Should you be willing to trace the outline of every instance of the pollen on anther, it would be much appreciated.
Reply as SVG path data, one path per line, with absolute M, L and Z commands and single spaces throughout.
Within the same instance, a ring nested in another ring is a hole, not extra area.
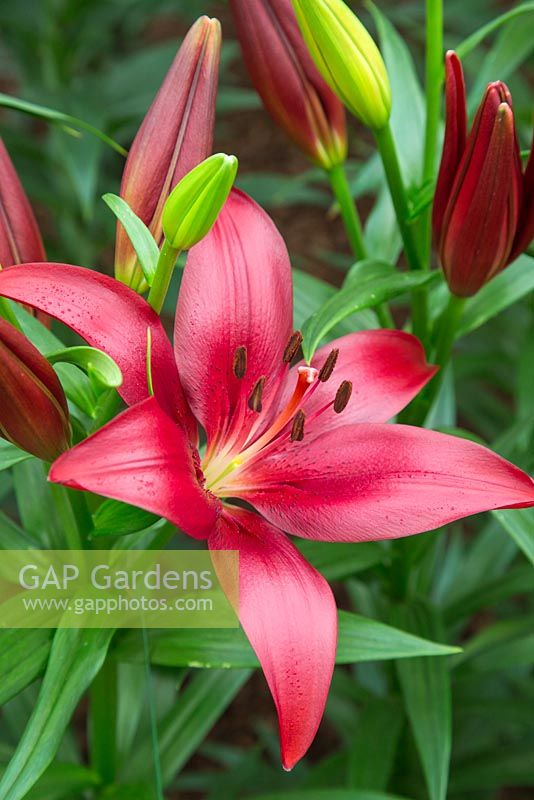
M 353 387 L 352 383 L 349 381 L 343 381 L 339 387 L 335 397 L 334 406 L 334 411 L 339 414 L 343 412 L 347 406 L 351 396 Z
M 319 373 L 318 378 L 319 381 L 324 382 L 328 381 L 332 374 L 336 365 L 338 359 L 339 353 L 339 349 L 333 349 L 328 356 L 323 365 Z
M 236 378 L 241 379 L 245 376 L 247 368 L 247 350 L 245 346 L 241 346 L 236 349 L 234 354 L 232 366 L 233 372 Z
M 304 437 L 305 413 L 300 409 L 295 416 L 293 422 L 291 433 L 291 441 L 302 441 Z
M 284 363 L 289 364 L 293 359 L 297 353 L 302 343 L 303 339 L 301 332 L 297 330 L 291 336 L 288 342 L 284 351 L 283 358 Z
M 257 413 L 261 413 L 262 409 L 262 397 L 266 379 L 265 377 L 261 377 L 256 383 L 248 400 L 248 407 L 253 411 Z

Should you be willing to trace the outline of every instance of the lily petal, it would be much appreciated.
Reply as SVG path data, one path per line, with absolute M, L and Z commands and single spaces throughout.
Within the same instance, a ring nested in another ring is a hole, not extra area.
M 351 541 L 391 539 L 430 530 L 464 517 L 497 508 L 525 507 L 534 505 L 534 481 L 522 471 L 489 450 L 468 440 L 409 426 L 363 424 L 339 428 L 309 441 L 287 443 L 242 468 L 241 477 L 236 470 L 228 491 L 248 501 L 274 524 L 293 534 L 318 540 Z
M 27 261 L 45 261 L 46 257 L 40 232 L 32 209 L 16 171 L 3 142 L 0 137 L 0 266 L 5 267 Z
M 307 419 L 311 420 L 314 414 L 332 402 L 341 383 L 348 380 L 353 384 L 353 391 L 346 409 L 340 414 L 336 414 L 332 408 L 327 409 L 310 427 L 306 426 L 306 436 L 313 436 L 338 427 L 355 423 L 388 421 L 404 408 L 433 376 L 438 368 L 426 363 L 424 348 L 416 337 L 401 331 L 385 330 L 373 330 L 353 333 L 338 339 L 317 350 L 311 365 L 320 371 L 329 355 L 335 350 L 340 351 L 331 376 L 326 382 L 319 384 L 311 397 L 303 406 Z M 292 369 L 279 405 L 281 409 L 285 406 L 294 388 L 296 381 L 292 376 L 301 363 Z
M 102 350 L 115 360 L 123 374 L 123 384 L 119 391 L 127 404 L 132 405 L 148 397 L 147 366 L 147 333 L 151 334 L 151 370 L 155 395 L 166 411 L 173 416 L 179 415 L 193 435 L 195 426 L 181 387 L 170 343 L 159 318 L 146 302 L 133 291 L 112 278 L 84 268 L 54 263 L 32 263 L 8 268 L 0 272 L 0 295 L 19 301 L 43 311 L 59 320 L 74 330 L 91 345 Z
M 290 769 L 303 757 L 313 740 L 322 717 L 334 666 L 337 635 L 337 618 L 334 598 L 326 581 L 301 555 L 285 535 L 251 512 L 236 508 L 222 513 L 215 533 L 208 541 L 217 570 L 216 550 L 239 550 L 239 614 L 242 625 L 261 663 L 278 712 L 283 768 Z M 220 579 L 224 586 L 224 575 L 220 572 Z
M 184 430 L 163 411 L 153 397 L 127 410 L 86 440 L 64 454 L 53 463 L 49 476 L 51 481 L 128 503 L 164 517 L 195 538 L 205 539 L 215 525 L 220 509 L 220 502 L 202 487 L 198 453 L 191 445 Z
M 234 189 L 213 229 L 204 240 L 190 251 L 181 286 L 176 318 L 175 337 L 176 357 L 185 392 L 195 415 L 206 431 L 208 442 L 208 453 L 229 440 L 233 432 L 242 431 L 255 419 L 255 414 L 247 408 L 247 402 L 257 381 L 263 377 L 267 378 L 264 394 L 267 397 L 283 364 L 282 357 L 291 332 L 292 314 L 291 271 L 289 259 L 283 239 L 266 213 L 244 193 Z M 246 370 L 243 377 L 235 377 L 234 362 L 238 348 L 246 348 Z

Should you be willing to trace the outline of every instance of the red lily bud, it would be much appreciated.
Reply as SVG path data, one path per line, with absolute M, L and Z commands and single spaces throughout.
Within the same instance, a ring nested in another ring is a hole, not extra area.
M 439 240 L 443 219 L 456 173 L 466 146 L 467 134 L 467 113 L 466 92 L 462 66 L 460 61 L 455 52 L 449 51 L 446 55 L 445 64 L 446 78 L 445 82 L 446 100 L 446 122 L 444 143 L 441 164 L 436 188 L 433 212 L 433 226 L 435 240 Z
M 343 162 L 347 154 L 346 122 L 344 108 L 317 70 L 301 34 L 290 0 L 230 0 L 244 60 L 254 85 L 268 111 L 275 121 L 312 161 L 327 169 Z
M 164 204 L 175 185 L 189 172 L 211 154 L 212 148 L 221 41 L 220 22 L 203 16 L 193 25 L 184 40 L 165 79 L 136 136 L 129 153 L 123 175 L 120 194 L 149 228 L 160 246 L 163 237 L 161 221 Z M 142 291 L 146 285 L 134 251 L 122 226 L 118 223 L 116 244 L 115 273 L 117 278 L 138 291 Z
M 69 447 L 70 441 L 69 413 L 66 399 L 58 377 L 49 363 L 25 336 L 4 320 L 0 318 L 0 435 L 24 450 L 46 461 L 52 461 Z
M 469 138 L 464 146 L 465 93 L 460 62 L 454 54 L 447 54 L 447 122 L 445 143 L 434 205 L 433 221 L 434 233 L 442 267 L 452 292 L 458 296 L 466 297 L 474 294 L 509 263 L 518 226 L 522 196 L 522 179 L 520 157 L 515 128 L 511 96 L 505 84 L 498 82 L 489 85 L 477 113 Z
M 510 262 L 514 260 L 528 247 L 534 238 L 534 136 L 529 158 L 523 178 L 523 197 L 522 208 L 515 239 L 510 258 Z
M 1 138 L 0 141 L 0 268 L 27 262 L 41 262 L 47 260 L 38 226 L 31 207 L 15 169 Z

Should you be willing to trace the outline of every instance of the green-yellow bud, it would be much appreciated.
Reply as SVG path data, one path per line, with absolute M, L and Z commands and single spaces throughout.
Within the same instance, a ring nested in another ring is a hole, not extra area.
M 350 111 L 365 124 L 374 130 L 381 130 L 387 125 L 391 110 L 391 93 L 388 75 L 383 59 L 375 43 L 365 28 L 343 0 L 291 0 L 304 38 L 317 67 L 326 81 Z
M 163 232 L 171 247 L 177 250 L 188 250 L 204 238 L 212 228 L 230 193 L 237 173 L 238 161 L 236 157 L 223 154 L 215 154 L 201 163 L 186 175 L 176 186 L 165 203 L 162 218 Z

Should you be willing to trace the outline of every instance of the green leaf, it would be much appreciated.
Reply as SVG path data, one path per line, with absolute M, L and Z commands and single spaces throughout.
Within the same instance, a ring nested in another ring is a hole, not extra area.
M 151 639 L 151 662 L 161 666 L 185 666 L 201 668 L 245 668 L 258 667 L 259 663 L 241 628 L 229 629 L 207 629 L 197 630 L 184 628 L 160 633 Z M 338 646 L 336 664 L 348 664 L 378 660 L 387 660 L 417 656 L 440 656 L 459 652 L 459 649 L 435 643 L 368 618 L 348 612 L 339 611 Z M 113 654 L 120 660 L 141 660 L 138 644 L 138 637 L 126 636 L 120 642 Z
M 19 692 L 40 676 L 44 670 L 49 654 L 52 642 L 51 632 L 47 630 L 30 629 L 24 630 L 8 629 L 10 630 L 0 630 L 0 705 L 4 705 Z
M 0 511 L 0 550 L 13 550 L 36 549 L 40 549 L 41 545 L 38 540 L 24 530 L 2 511 Z
M 408 716 L 421 760 L 428 790 L 431 800 L 446 800 L 448 777 L 452 735 L 451 726 L 451 698 L 450 675 L 446 661 L 442 659 L 424 659 L 419 658 L 397 662 L 397 671 L 404 699 L 406 712 Z M 437 614 L 431 607 L 421 604 L 395 608 L 394 619 L 410 630 L 426 636 L 442 637 L 441 623 Z
M 138 257 L 146 281 L 151 286 L 153 281 L 159 257 L 159 248 L 150 231 L 143 221 L 136 215 L 124 199 L 112 193 L 105 193 L 102 198 L 123 226 Z
M 187 761 L 251 675 L 249 670 L 222 671 L 211 670 L 197 673 L 179 696 L 174 706 L 163 719 L 159 727 L 159 740 L 162 771 L 165 785 L 169 784 Z M 152 762 L 151 742 L 145 741 L 130 755 L 129 778 L 136 780 L 146 777 L 146 765 Z
M 123 147 L 103 132 L 83 120 L 50 108 L 40 105 L 28 102 L 12 96 L 0 93 L 0 107 L 5 107 L 60 125 L 73 136 L 80 136 L 79 129 L 87 132 L 98 138 L 121 155 L 126 156 L 127 152 Z
M 529 12 L 534 12 L 534 2 L 527 2 L 521 4 L 502 14 L 480 28 L 455 47 L 455 50 L 459 58 L 463 59 L 468 55 L 487 37 L 502 26 L 516 17 Z M 523 24 L 528 25 L 527 21 Z
M 41 687 L 37 701 L 23 736 L 0 782 L 0 796 L 5 800 L 22 800 L 50 764 L 59 746 L 68 723 L 81 697 L 102 665 L 113 631 L 107 630 L 91 630 L 83 631 L 68 629 L 59 629 L 55 635 L 46 672 Z
M 0 471 L 7 469 L 16 464 L 31 458 L 31 455 L 20 449 L 13 444 L 5 440 L 0 438 Z
M 521 509 L 501 510 L 493 511 L 492 514 L 516 543 L 534 566 L 534 509 L 528 508 L 526 509 Z
M 366 3 L 374 19 L 379 35 L 381 51 L 385 61 L 391 85 L 393 103 L 390 121 L 394 139 L 396 143 L 404 179 L 408 185 L 419 185 L 421 177 L 421 167 L 423 158 L 424 136 L 426 114 L 423 94 L 409 49 L 405 42 L 388 20 L 372 2 Z
M 414 288 L 430 283 L 438 278 L 437 273 L 415 273 L 401 272 L 385 262 L 367 260 L 356 263 L 348 275 L 344 287 L 340 290 L 304 323 L 302 330 L 304 338 L 303 347 L 305 358 L 310 361 L 319 343 L 333 328 L 348 316 L 364 309 L 377 306 Z
M 309 274 L 297 269 L 293 269 L 294 309 L 294 325 L 296 329 L 301 329 L 308 318 L 330 299 L 335 295 L 337 291 L 335 287 Z M 379 323 L 373 311 L 368 309 L 343 320 L 332 332 L 332 336 L 342 336 L 348 333 L 359 330 L 375 329 L 379 327 Z
M 26 800 L 71 800 L 84 794 L 88 789 L 93 789 L 99 785 L 99 776 L 92 770 L 79 764 L 57 763 L 50 766 L 26 797 Z M 136 800 L 140 799 L 136 795 Z
M 532 24 L 520 17 L 513 20 L 501 31 L 499 36 L 477 71 L 476 81 L 469 95 L 468 105 L 471 111 L 477 107 L 487 83 L 495 79 L 496 75 L 504 82 L 530 56 L 534 49 L 534 38 L 532 34 Z
M 383 186 L 379 193 L 375 204 L 367 219 L 365 227 L 365 241 L 368 252 L 372 252 L 375 258 L 393 264 L 397 262 L 402 248 L 402 241 L 390 192 L 387 186 Z
M 296 545 L 307 560 L 329 580 L 340 580 L 356 574 L 384 561 L 387 557 L 386 551 L 376 542 L 351 543 L 321 542 L 301 539 L 296 541 Z
M 93 515 L 93 521 L 94 529 L 91 536 L 121 536 L 144 530 L 150 527 L 161 519 L 157 516 L 146 511 L 116 500 L 105 500 Z
M 364 789 L 382 790 L 386 789 L 392 772 L 404 718 L 403 710 L 400 704 L 387 699 L 373 699 L 365 707 L 358 719 L 358 727 L 349 752 L 349 764 L 348 777 L 349 785 L 357 789 Z
M 105 353 L 95 348 L 87 346 L 77 346 L 75 347 L 65 348 L 47 355 L 47 359 L 53 364 L 60 363 L 66 363 L 74 365 L 86 372 L 89 378 L 93 380 L 100 386 L 107 388 L 116 388 L 122 385 L 123 379 L 121 371 L 113 359 Z
M 467 303 L 458 328 L 458 338 L 475 330 L 496 315 L 530 293 L 534 290 L 534 259 L 524 254 L 487 284 L 472 298 Z
M 369 618 L 348 612 L 339 611 L 339 627 L 337 663 L 354 663 L 367 661 L 411 658 L 415 656 L 440 656 L 459 652 L 458 648 L 436 643 Z
M 489 796 L 481 793 L 485 789 L 501 790 L 505 786 L 532 786 L 534 782 L 534 762 L 532 758 L 532 742 L 523 743 L 520 741 L 506 747 L 501 744 L 490 752 L 475 756 L 456 765 L 451 783 L 451 789 L 455 794 L 459 792 L 461 797 L 478 796 Z
M 329 789 L 309 789 L 311 790 L 288 792 L 276 792 L 267 794 L 257 795 L 247 797 L 247 800 L 407 800 L 397 795 L 387 794 L 380 792 L 361 790 Z
M 455 668 L 466 666 L 470 669 L 478 672 L 489 671 L 504 671 L 524 667 L 531 667 L 534 662 L 534 619 L 531 617 L 512 620 L 500 621 L 484 629 L 467 643 L 463 652 L 453 659 L 453 664 Z
M 534 592 L 534 572 L 529 564 L 508 571 L 505 575 L 488 581 L 478 586 L 472 591 L 463 594 L 444 608 L 445 620 L 447 624 L 452 624 L 461 620 L 466 619 L 476 611 L 483 608 L 487 609 L 510 597 L 519 594 L 530 594 Z

